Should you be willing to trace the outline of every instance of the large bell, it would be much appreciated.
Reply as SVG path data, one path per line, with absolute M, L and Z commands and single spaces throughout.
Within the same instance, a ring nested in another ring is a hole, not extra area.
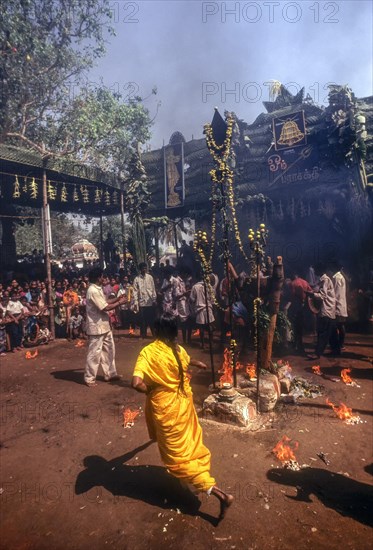
M 284 123 L 282 128 L 280 137 L 277 144 L 291 146 L 296 143 L 297 143 L 303 139 L 305 134 L 301 132 L 296 122 L 289 120 Z

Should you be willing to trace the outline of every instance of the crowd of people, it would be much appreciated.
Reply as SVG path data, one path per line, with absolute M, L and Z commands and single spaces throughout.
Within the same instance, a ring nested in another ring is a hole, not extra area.
M 243 353 L 248 348 L 253 327 L 253 302 L 257 286 L 243 271 L 239 276 L 230 264 L 230 285 L 226 276 L 221 279 L 215 274 L 211 274 L 207 282 L 198 273 L 190 246 L 183 242 L 178 267 L 173 267 L 168 260 L 158 268 L 154 267 L 149 271 L 147 264 L 140 264 L 137 274 L 129 270 L 120 269 L 118 273 L 105 274 L 102 284 L 104 295 L 107 301 L 122 297 L 122 303 L 109 311 L 111 326 L 115 329 L 123 329 L 131 335 L 135 334 L 144 339 L 150 331 L 153 336 L 155 319 L 162 313 L 176 315 L 184 344 L 191 344 L 192 333 L 199 334 L 201 348 L 206 346 L 207 336 L 214 331 L 220 332 L 220 342 L 223 346 L 232 327 Z M 0 353 L 16 352 L 24 347 L 49 343 L 51 336 L 49 318 L 53 307 L 55 337 L 71 339 L 86 338 L 86 296 L 89 283 L 88 275 L 93 265 L 85 266 L 80 270 L 70 261 L 61 268 L 54 267 L 51 285 L 51 305 L 48 300 L 46 282 L 41 278 L 19 277 L 0 283 Z M 303 333 L 307 330 L 318 335 L 315 356 L 322 355 L 327 345 L 331 343 L 333 353 L 338 354 L 342 351 L 344 344 L 345 325 L 348 318 L 346 280 L 343 270 L 335 264 L 328 266 L 317 266 L 308 270 L 303 279 L 295 272 L 285 280 L 282 293 L 281 309 L 292 328 L 284 338 L 298 352 L 304 355 Z M 311 312 L 309 308 L 319 300 L 319 312 Z M 363 297 L 371 308 L 372 295 Z M 264 280 L 268 274 L 260 273 Z M 231 296 L 227 295 L 230 286 Z M 229 302 L 233 304 L 230 311 Z
M 206 369 L 206 364 L 191 357 L 184 347 L 177 343 L 180 329 L 184 344 L 191 344 L 192 329 L 198 329 L 201 348 L 205 346 L 205 333 L 211 335 L 214 328 L 220 327 L 220 342 L 224 345 L 229 332 L 237 338 L 242 353 L 248 344 L 253 330 L 253 301 L 257 287 L 270 287 L 271 268 L 259 272 L 259 281 L 243 272 L 238 275 L 233 265 L 228 262 L 228 274 L 220 280 L 216 274 L 210 274 L 207 279 L 193 272 L 187 262 L 174 267 L 169 263 L 149 272 L 147 263 L 140 263 L 137 274 L 133 276 L 124 270 L 113 274 L 105 273 L 99 266 L 80 272 L 72 265 L 51 280 L 51 294 L 49 298 L 45 281 L 37 279 L 19 281 L 15 278 L 0 286 L 0 354 L 22 350 L 23 346 L 45 344 L 52 338 L 47 326 L 53 309 L 56 338 L 89 338 L 83 383 L 90 388 L 96 386 L 98 370 L 102 368 L 104 381 L 109 383 L 120 378 L 116 368 L 113 329 L 120 328 L 132 333 L 138 329 L 140 338 L 145 339 L 150 331 L 155 340 L 141 349 L 133 372 L 132 386 L 136 391 L 146 394 L 146 421 L 151 441 L 157 442 L 161 458 L 169 473 L 187 484 L 193 485 L 196 491 L 215 496 L 220 504 L 219 520 L 223 519 L 235 498 L 220 488 L 211 473 L 210 450 L 203 444 L 202 432 L 193 403 L 192 391 L 189 383 L 190 367 Z M 315 352 L 309 359 L 319 359 L 329 344 L 333 354 L 338 355 L 344 350 L 345 325 L 348 317 L 347 298 L 347 282 L 341 266 L 335 263 L 328 266 L 319 264 L 310 269 L 304 279 L 294 272 L 283 283 L 281 305 L 282 314 L 289 319 L 293 334 L 290 339 L 296 353 L 305 354 L 303 337 L 307 324 L 307 316 L 313 321 L 316 338 Z M 266 293 L 263 292 L 262 308 L 266 308 Z

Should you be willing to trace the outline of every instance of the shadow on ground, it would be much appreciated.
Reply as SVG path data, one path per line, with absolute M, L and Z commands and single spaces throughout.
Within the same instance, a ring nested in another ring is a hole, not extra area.
M 343 516 L 350 517 L 359 522 L 369 526 L 373 526 L 373 518 L 372 514 L 373 504 L 373 486 L 357 481 L 340 474 L 317 468 L 304 468 L 299 471 L 294 471 L 287 469 L 272 469 L 267 472 L 267 478 L 272 481 L 282 485 L 296 487 L 297 491 L 297 496 L 287 496 L 287 498 L 302 502 L 312 502 L 311 495 L 315 496 L 323 503 L 325 507 L 333 509 Z
M 81 385 L 85 385 L 84 378 L 84 369 L 72 369 L 74 370 L 69 369 L 69 370 L 58 371 L 54 371 L 50 373 L 55 379 L 59 380 L 63 380 L 73 382 Z M 117 386 L 129 388 L 131 387 L 130 381 L 123 379 L 112 381 L 108 382 L 112 386 Z M 105 382 L 103 376 L 98 375 L 96 380 L 99 382 Z
M 92 455 L 84 458 L 85 470 L 79 473 L 75 486 L 75 492 L 78 496 L 97 486 L 102 486 L 115 497 L 126 497 L 145 502 L 163 509 L 179 508 L 182 513 L 194 516 L 198 516 L 215 526 L 219 523 L 218 519 L 199 510 L 201 504 L 200 500 L 187 489 L 183 488 L 179 481 L 168 473 L 165 468 L 159 466 L 145 465 L 136 466 L 125 464 L 154 442 L 150 441 L 121 456 L 108 460 L 100 456 Z

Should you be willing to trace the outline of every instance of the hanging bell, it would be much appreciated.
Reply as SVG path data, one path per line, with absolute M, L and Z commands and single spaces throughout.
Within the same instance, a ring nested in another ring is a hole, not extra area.
M 89 203 L 89 191 L 87 187 L 88 186 L 81 186 L 80 188 L 81 194 L 83 198 L 83 202 L 85 203 Z
M 97 204 L 101 202 L 101 190 L 98 188 L 96 188 L 94 200 L 95 203 Z
M 73 196 L 73 200 L 74 202 L 78 202 L 79 200 L 79 196 L 75 185 L 74 187 Z
M 13 190 L 13 198 L 20 198 L 21 193 L 20 192 L 20 187 L 18 179 L 18 177 L 16 174 Z
M 65 202 L 64 203 L 68 202 L 68 194 L 65 183 L 64 183 L 61 190 L 61 202 Z
M 55 200 L 57 195 L 57 192 L 56 187 L 54 187 L 51 183 L 49 179 L 48 181 L 47 192 L 49 200 Z
M 37 199 L 38 195 L 38 185 L 33 176 L 30 186 L 30 197 L 33 199 Z
M 281 145 L 286 145 L 290 147 L 291 146 L 300 141 L 304 138 L 305 134 L 301 132 L 296 122 L 289 120 L 284 123 L 281 132 L 280 137 L 277 142 Z

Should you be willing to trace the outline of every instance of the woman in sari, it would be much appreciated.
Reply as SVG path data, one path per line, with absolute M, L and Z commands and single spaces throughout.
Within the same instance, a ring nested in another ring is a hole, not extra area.
M 184 349 L 176 344 L 177 331 L 177 319 L 169 314 L 164 314 L 155 322 L 156 340 L 144 348 L 139 355 L 133 374 L 132 386 L 136 391 L 147 394 L 145 414 L 150 438 L 157 441 L 162 460 L 169 472 L 183 482 L 193 485 L 197 490 L 212 494 L 220 500 L 220 520 L 224 517 L 226 510 L 233 502 L 233 496 L 226 493 L 216 486 L 215 480 L 210 474 L 210 452 L 202 443 L 202 432 L 193 403 L 193 397 L 187 373 L 189 365 L 205 369 L 206 365 L 202 362 L 191 359 Z

